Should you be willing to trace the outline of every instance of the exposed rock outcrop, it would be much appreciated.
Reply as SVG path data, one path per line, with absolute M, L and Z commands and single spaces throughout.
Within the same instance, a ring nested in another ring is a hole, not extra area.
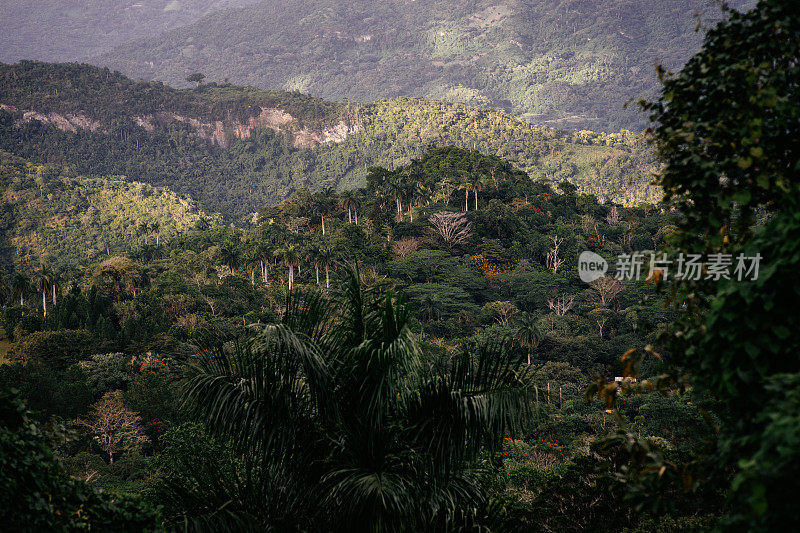
M 177 122 L 189 125 L 200 138 L 222 147 L 227 148 L 233 140 L 249 138 L 256 129 L 265 128 L 291 134 L 294 140 L 294 146 L 298 148 L 308 148 L 331 142 L 338 143 L 342 142 L 349 136 L 364 129 L 360 123 L 349 123 L 342 120 L 330 127 L 323 129 L 314 129 L 300 126 L 297 120 L 290 114 L 276 108 L 261 108 L 259 115 L 251 117 L 245 122 L 237 121 L 226 123 L 222 121 L 203 121 L 197 118 L 180 115 L 170 111 L 160 111 L 153 114 L 132 117 L 135 124 L 150 133 L 160 124 L 166 125 Z M 16 115 L 22 114 L 15 122 L 18 126 L 35 120 L 45 124 L 50 124 L 64 131 L 75 132 L 83 130 L 108 134 L 101 123 L 81 114 L 40 113 L 34 110 L 19 110 L 13 106 L 0 104 L 0 110 Z

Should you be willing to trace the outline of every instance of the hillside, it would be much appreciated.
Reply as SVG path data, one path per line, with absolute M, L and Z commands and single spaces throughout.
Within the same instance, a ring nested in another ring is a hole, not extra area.
M 89 178 L 62 173 L 58 168 L 34 164 L 0 151 L 0 195 L 3 200 L 0 216 L 0 265 L 30 271 L 42 264 L 52 267 L 73 267 L 90 263 L 101 256 L 129 251 L 141 242 L 169 239 L 193 226 L 203 215 L 193 202 L 169 191 L 117 178 Z M 145 232 L 143 224 L 149 226 Z
M 602 130 L 641 129 L 646 118 L 634 108 L 622 109 L 626 100 L 652 94 L 659 85 L 653 63 L 660 62 L 669 68 L 680 67 L 700 46 L 703 34 L 695 32 L 698 12 L 706 24 L 722 16 L 718 6 L 707 0 L 539 0 L 413 1 L 273 0 L 210 15 L 188 26 L 129 43 L 92 60 L 138 79 L 157 79 L 180 86 L 188 74 L 199 70 L 215 81 L 227 80 L 258 87 L 297 90 L 327 99 L 367 101 L 404 96 L 421 96 L 504 110 L 534 122 L 569 128 Z M 739 7 L 756 3 L 751 0 L 728 2 Z
M 28 0 L 0 0 L 4 22 L 0 29 L 0 61 L 16 61 L 22 59 L 34 59 L 52 61 L 73 61 L 102 53 L 133 39 L 150 36 L 191 23 L 211 13 L 225 8 L 238 7 L 253 3 L 258 0 Z
M 568 179 L 585 192 L 627 203 L 658 199 L 658 191 L 650 186 L 652 165 L 647 147 L 630 133 L 600 134 L 584 131 L 567 135 L 548 127 L 536 126 L 494 111 L 423 99 L 398 99 L 365 104 L 329 102 L 294 93 L 211 84 L 195 89 L 176 90 L 157 82 L 136 82 L 104 69 L 78 64 L 60 65 L 26 62 L 0 66 L 0 149 L 37 162 L 72 165 L 81 174 L 119 175 L 192 196 L 204 209 L 232 217 L 242 216 L 284 199 L 297 189 L 327 187 L 349 188 L 363 184 L 370 165 L 397 166 L 422 153 L 428 145 L 455 145 L 510 159 L 533 177 L 555 183 Z

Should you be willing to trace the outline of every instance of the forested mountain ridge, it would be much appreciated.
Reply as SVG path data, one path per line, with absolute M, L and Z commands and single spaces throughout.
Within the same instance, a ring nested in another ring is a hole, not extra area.
M 158 82 L 135 82 L 109 70 L 85 65 L 24 62 L 0 67 L 0 149 L 37 162 L 73 166 L 79 174 L 119 175 L 192 196 L 205 209 L 231 217 L 243 216 L 280 201 L 301 187 L 318 188 L 324 186 L 346 188 L 363 184 L 370 165 L 398 166 L 422 154 L 428 145 L 455 145 L 512 160 L 533 178 L 556 183 L 569 179 L 582 191 L 629 204 L 659 199 L 659 191 L 651 186 L 652 156 L 637 136 L 627 132 L 609 134 L 581 131 L 570 135 L 545 126 L 535 126 L 495 111 L 421 99 L 397 99 L 366 104 L 329 102 L 300 94 L 212 84 L 177 91 Z
M 257 4 L 210 15 L 190 25 L 155 36 L 131 42 L 91 61 L 117 69 L 135 78 L 156 79 L 179 85 L 190 72 L 201 71 L 215 81 L 225 80 L 262 87 L 298 90 L 325 98 L 365 101 L 403 96 L 420 96 L 502 109 L 535 122 L 577 129 L 640 129 L 647 118 L 623 104 L 629 99 L 652 95 L 658 85 L 655 62 L 676 70 L 700 47 L 703 33 L 695 32 L 698 12 L 705 24 L 723 17 L 718 5 L 706 0 L 480 0 L 465 2 L 458 0 L 417 1 L 267 0 Z M 752 0 L 728 2 L 733 8 L 754 4 Z
M 0 29 L 0 61 L 16 61 L 22 59 L 34 59 L 52 61 L 72 61 L 98 54 L 109 50 L 115 46 L 136 38 L 149 36 L 190 23 L 210 13 L 229 7 L 239 7 L 256 2 L 255 0 L 0 0 L 5 22 Z
M 22 271 L 31 271 L 45 264 L 48 268 L 70 269 L 86 265 L 112 253 L 125 253 L 147 242 L 160 242 L 184 232 L 206 216 L 194 202 L 169 191 L 115 177 L 106 178 L 77 176 L 68 171 L 47 165 L 36 165 L 0 150 L 0 196 L 3 201 L 0 211 L 0 265 Z

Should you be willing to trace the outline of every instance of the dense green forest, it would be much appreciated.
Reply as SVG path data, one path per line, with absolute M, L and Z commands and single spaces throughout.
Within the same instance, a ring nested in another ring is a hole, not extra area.
M 49 61 L 73 61 L 103 53 L 132 39 L 150 36 L 191 23 L 210 13 L 227 8 L 244 6 L 258 0 L 141 0 L 137 2 L 126 0 L 16 0 L 4 3 L 4 18 L 9 22 L 0 33 L 0 61 L 17 61 L 21 59 L 35 59 Z
M 605 134 L 582 131 L 570 134 L 544 127 L 531 125 L 496 112 L 437 101 L 399 99 L 366 104 L 333 103 L 298 94 L 221 85 L 203 85 L 193 90 L 174 90 L 162 84 L 136 82 L 108 70 L 77 64 L 59 65 L 25 62 L 0 68 L 0 149 L 39 163 L 70 165 L 77 173 L 89 175 L 119 175 L 193 197 L 203 209 L 234 219 L 252 214 L 265 204 L 279 202 L 300 188 L 334 187 L 340 189 L 364 185 L 368 167 L 376 165 L 391 167 L 404 164 L 430 146 L 455 145 L 510 159 L 533 177 L 555 184 L 569 179 L 584 192 L 630 204 L 658 200 L 658 188 L 651 185 L 654 161 L 639 136 L 626 132 Z
M 208 380 L 224 356 L 234 366 L 264 343 L 287 342 L 286 357 L 299 356 L 279 328 L 291 328 L 321 360 L 334 382 L 318 382 L 319 394 L 335 394 L 346 413 L 362 402 L 343 393 L 352 388 L 330 358 L 333 345 L 342 350 L 354 319 L 401 336 L 397 352 L 385 352 L 389 366 L 416 378 L 425 402 L 414 409 L 436 409 L 438 387 L 464 387 L 464 392 L 509 387 L 519 392 L 517 409 L 533 414 L 524 424 L 494 416 L 467 425 L 447 446 L 468 437 L 486 445 L 449 458 L 455 471 L 441 471 L 443 511 L 465 503 L 459 491 L 482 494 L 477 516 L 461 518 L 489 524 L 492 505 L 507 507 L 507 525 L 541 523 L 554 530 L 573 520 L 569 512 L 550 514 L 551 499 L 572 500 L 578 487 L 559 487 L 564 476 L 591 475 L 613 486 L 613 477 L 586 470 L 590 443 L 615 422 L 600 404 L 584 404 L 583 392 L 595 374 L 622 375 L 617 355 L 630 346 L 644 347 L 674 315 L 651 284 L 607 278 L 588 286 L 577 278 L 573 265 L 578 252 L 587 248 L 606 254 L 653 248 L 669 235 L 672 215 L 663 208 L 601 204 L 564 181 L 561 194 L 499 158 L 453 147 L 436 148 L 396 170 L 371 167 L 366 188 L 342 192 L 301 190 L 279 205 L 262 209 L 256 227 L 244 231 L 198 219 L 193 229 L 157 243 L 153 238 L 122 255 L 104 256 L 62 278 L 49 262 L 27 279 L 20 271 L 5 280 L 7 298 L 2 325 L 9 338 L 8 362 L 0 371 L 5 388 L 17 388 L 43 419 L 55 415 L 76 423 L 76 434 L 56 451 L 70 474 L 98 486 L 163 506 L 163 519 L 176 524 L 185 516 L 208 525 L 235 519 L 257 527 L 270 523 L 280 508 L 292 528 L 352 518 L 365 511 L 330 493 L 339 511 L 321 513 L 312 501 L 338 471 L 338 491 L 355 482 L 367 453 L 375 460 L 397 461 L 402 450 L 359 449 L 359 439 L 389 439 L 384 433 L 360 436 L 351 419 L 288 420 L 277 442 L 248 441 L 284 456 L 269 463 L 245 464 L 219 452 L 233 436 L 218 432 L 214 422 L 180 408 L 183 380 Z M 622 415 L 678 453 L 696 453 L 704 429 L 690 394 L 632 402 Z M 113 407 L 134 413 L 135 438 L 108 444 L 93 421 Z M 363 417 L 389 416 L 397 438 L 417 424 L 442 422 L 408 410 L 413 396 L 379 414 L 365 411 Z M 404 509 L 385 509 L 386 515 L 427 523 L 435 517 L 406 501 Z M 291 491 L 256 502 L 261 490 L 292 479 Z M 252 337 L 253 324 L 277 324 L 276 337 Z M 300 469 L 316 456 L 327 458 L 322 471 Z M 400 487 L 408 501 L 431 486 Z M 196 473 L 183 470 L 188 460 L 215 469 Z M 474 349 L 485 351 L 483 363 L 460 358 Z M 617 525 L 634 527 L 641 518 L 623 514 Z M 331 449 L 324 433 L 337 432 L 344 441 Z M 302 450 L 281 448 L 280 439 L 306 443 Z M 398 464 L 394 475 L 408 477 L 412 462 Z M 497 424 L 508 428 L 508 440 L 488 431 Z M 228 484 L 247 475 L 256 477 L 240 488 Z M 309 381 L 311 368 L 269 370 L 301 373 Z M 423 454 L 433 454 L 426 444 L 406 442 Z M 472 182 L 450 193 L 465 172 Z M 678 425 L 688 416 L 695 420 L 692 432 Z M 231 498 L 225 514 L 213 511 Z M 498 354 L 504 354 L 506 367 L 496 367 Z M 699 509 L 687 498 L 686 512 Z M 493 449 L 490 463 L 483 455 Z
M 145 184 L 116 179 L 90 178 L 73 175 L 67 170 L 46 165 L 35 165 L 0 151 L 0 195 L 3 199 L 0 221 L 0 256 L 4 267 L 30 272 L 43 265 L 66 269 L 87 265 L 103 255 L 125 252 L 138 243 L 168 239 L 184 232 L 205 216 L 190 200 Z
M 563 156 L 566 163 L 617 149 L 654 169 L 660 200 L 619 202 L 576 186 L 574 175 L 532 170 L 519 158 L 469 141 L 463 124 L 493 124 L 492 134 L 513 140 L 516 124 L 493 112 L 430 101 L 399 100 L 363 105 L 326 103 L 303 95 L 208 84 L 181 91 L 86 66 L 20 63 L 1 72 L 43 81 L 5 87 L 0 169 L 4 198 L 0 284 L 0 525 L 12 531 L 106 531 L 555 532 L 792 531 L 800 528 L 796 494 L 800 491 L 800 158 L 800 12 L 783 0 L 762 0 L 749 12 L 732 14 L 705 34 L 703 48 L 675 75 L 664 74 L 661 95 L 641 105 L 654 125 L 645 135 L 655 153 L 627 134 L 565 133 L 537 126 L 536 169 Z M 209 184 L 217 161 L 265 139 L 280 139 L 287 154 L 315 154 L 367 138 L 386 148 L 390 139 L 408 139 L 408 151 L 387 153 L 357 180 L 331 169 L 332 179 L 296 184 L 257 206 L 245 225 L 206 215 L 187 198 L 107 170 L 128 160 L 142 170 L 203 160 Z M 162 95 L 210 121 L 224 120 L 242 139 L 169 115 L 147 96 Z M 343 124 L 348 131 L 342 143 L 316 141 L 311 133 Z M 294 106 L 292 118 L 245 104 L 260 99 Z M 419 143 L 439 121 L 459 142 Z M 129 94 L 145 95 L 135 100 L 139 125 L 123 109 Z M 243 129 L 256 116 L 264 128 Z M 64 109 L 57 99 L 75 89 Z
M 723 16 L 717 4 L 694 0 L 599 0 L 578 2 L 570 0 L 455 1 L 387 1 L 295 0 L 278 2 L 270 0 L 235 10 L 212 14 L 190 25 L 163 34 L 134 41 L 91 60 L 140 79 L 156 79 L 180 85 L 188 75 L 199 70 L 218 83 L 226 80 L 258 87 L 297 90 L 333 100 L 369 101 L 390 97 L 420 96 L 500 109 L 531 121 L 565 128 L 602 130 L 643 129 L 646 118 L 633 107 L 623 108 L 627 100 L 654 95 L 659 85 L 654 63 L 676 70 L 701 46 L 702 34 L 695 32 L 698 12 L 707 26 Z M 753 6 L 752 0 L 727 2 L 733 7 Z

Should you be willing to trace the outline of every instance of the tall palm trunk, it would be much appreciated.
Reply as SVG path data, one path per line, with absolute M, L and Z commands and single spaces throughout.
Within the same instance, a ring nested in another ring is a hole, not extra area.
M 326 288 L 329 288 L 329 265 L 327 264 L 325 265 L 326 283 Z
M 465 212 L 468 212 L 469 196 L 469 189 L 466 189 L 465 187 Z
M 47 292 L 45 288 L 42 292 L 43 312 L 45 318 L 47 315 L 47 307 L 46 296 Z
M 315 268 L 316 284 L 318 285 L 320 284 L 319 275 L 319 264 L 317 263 L 315 263 Z

